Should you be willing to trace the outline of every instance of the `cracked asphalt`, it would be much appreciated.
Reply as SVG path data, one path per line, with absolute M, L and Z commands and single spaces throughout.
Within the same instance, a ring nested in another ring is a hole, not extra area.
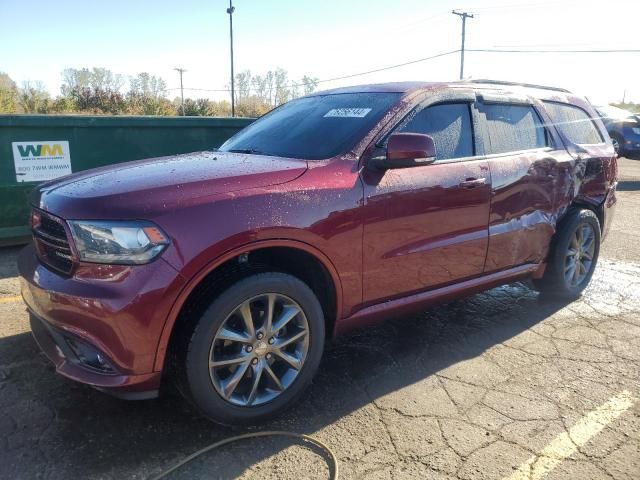
M 15 268 L 16 247 L 0 249 L 0 478 L 15 479 L 45 478 L 138 479 L 154 475 L 195 451 L 221 439 L 254 430 L 284 430 L 309 434 L 327 444 L 338 457 L 341 478 L 392 479 L 640 479 L 640 214 L 640 162 L 622 159 L 618 215 L 603 249 L 593 282 L 581 299 L 568 304 L 541 297 L 520 282 L 350 334 L 328 346 L 317 380 L 299 404 L 277 420 L 252 429 L 223 428 L 203 421 L 172 392 L 154 401 L 123 402 L 57 376 L 32 340 L 23 303 L 12 299 L 19 291 Z M 245 441 L 210 452 L 169 476 L 173 479 L 208 478 L 279 479 L 326 478 L 329 471 L 324 453 L 294 440 L 270 438 Z M 605 409 L 615 399 L 623 398 L 624 408 Z

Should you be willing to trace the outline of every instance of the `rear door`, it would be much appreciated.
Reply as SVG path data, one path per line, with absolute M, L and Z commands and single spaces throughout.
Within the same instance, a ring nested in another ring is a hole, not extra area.
M 396 127 L 395 132 L 405 132 L 429 134 L 434 138 L 437 154 L 434 164 L 378 172 L 365 168 L 362 176 L 365 190 L 363 262 L 364 266 L 363 293 L 365 303 L 372 303 L 448 284 L 482 274 L 487 247 L 490 182 L 487 161 L 475 156 L 473 95 L 457 100 L 450 94 L 446 102 L 432 103 L 418 107 Z
M 570 159 L 563 145 L 552 137 L 551 133 L 544 125 L 539 112 L 531 101 L 526 98 L 511 98 L 482 95 L 478 105 L 486 156 L 491 173 L 492 185 L 489 225 L 489 242 L 484 272 L 488 273 L 524 264 L 541 262 L 546 256 L 555 225 L 557 180 L 559 164 Z

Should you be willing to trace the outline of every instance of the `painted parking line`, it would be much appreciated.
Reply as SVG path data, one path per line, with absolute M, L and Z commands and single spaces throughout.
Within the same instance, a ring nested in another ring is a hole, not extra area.
M 0 297 L 0 304 L 5 303 L 15 303 L 22 302 L 22 297 L 20 296 L 13 296 L 9 297 Z
M 603 404 L 583 417 L 566 432 L 559 435 L 553 440 L 537 455 L 531 457 L 517 468 L 518 469 L 511 475 L 503 480 L 538 480 L 543 478 L 565 459 L 575 453 L 579 447 L 583 446 L 609 424 L 634 405 L 637 400 L 630 392 L 625 390 L 613 397 Z

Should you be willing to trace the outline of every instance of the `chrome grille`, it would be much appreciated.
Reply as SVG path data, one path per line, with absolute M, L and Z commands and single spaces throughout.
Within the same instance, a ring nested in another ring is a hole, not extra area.
M 43 264 L 59 272 L 66 274 L 70 274 L 74 267 L 74 257 L 70 245 L 66 229 L 62 220 L 41 210 L 33 209 L 31 214 L 34 243 L 39 256 Z

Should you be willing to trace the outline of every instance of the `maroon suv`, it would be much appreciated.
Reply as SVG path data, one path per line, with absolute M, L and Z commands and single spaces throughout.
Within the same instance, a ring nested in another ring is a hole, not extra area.
M 309 385 L 321 359 L 325 340 L 354 327 L 518 280 L 531 279 L 538 290 L 574 298 L 589 284 L 616 201 L 617 161 L 606 131 L 589 102 L 562 89 L 488 81 L 460 83 L 399 83 L 336 89 L 294 100 L 270 112 L 213 151 L 139 161 L 78 173 L 40 186 L 32 199 L 33 244 L 20 255 L 22 294 L 28 306 L 35 339 L 62 375 L 125 398 L 156 397 L 165 372 L 174 379 L 182 392 L 208 417 L 222 423 L 252 422 L 283 410 Z

